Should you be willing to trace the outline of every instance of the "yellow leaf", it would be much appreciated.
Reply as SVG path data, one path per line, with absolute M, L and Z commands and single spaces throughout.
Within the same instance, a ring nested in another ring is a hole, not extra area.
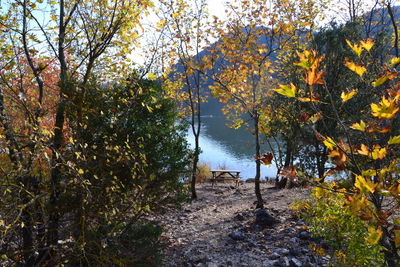
M 369 193 L 374 193 L 376 188 L 379 185 L 374 183 L 371 180 L 367 179 L 365 179 L 361 176 L 357 175 L 356 178 L 356 180 L 354 186 L 359 189 L 362 193 L 366 193 L 371 192 Z
M 396 247 L 400 247 L 400 230 L 394 230 L 395 239 L 394 237 L 395 245 Z
M 392 68 L 393 67 L 399 64 L 400 64 L 400 59 L 399 57 L 395 57 L 393 58 L 392 58 L 389 64 Z
M 398 144 L 400 144 L 400 134 L 399 136 L 395 136 L 391 137 L 390 138 L 388 142 L 389 145 Z
M 399 110 L 396 99 L 386 98 L 384 95 L 379 103 L 379 105 L 374 103 L 371 104 L 372 115 L 381 119 L 390 119 L 394 117 L 397 113 Z
M 275 91 L 280 94 L 291 98 L 296 96 L 297 89 L 293 83 L 292 84 L 291 82 L 290 87 L 286 85 L 279 85 L 280 89 L 272 89 Z
M 310 121 L 313 123 L 315 123 L 320 120 L 323 116 L 323 114 L 321 110 L 320 112 L 318 112 L 313 115 L 309 118 L 309 122 Z
M 375 43 L 369 38 L 368 37 L 367 41 L 364 42 L 362 39 L 360 42 L 361 45 L 365 50 L 370 51 L 372 47 L 373 47 Z
M 370 245 L 374 245 L 378 243 L 381 238 L 383 233 L 381 229 L 379 228 L 375 229 L 374 227 L 368 227 L 368 235 L 365 239 L 368 244 Z
M 343 102 L 347 102 L 349 100 L 355 95 L 357 94 L 357 91 L 355 90 L 353 90 L 348 93 L 342 92 L 341 94 L 341 98 Z
M 345 65 L 347 67 L 351 70 L 357 73 L 360 77 L 366 72 L 366 68 L 362 66 L 360 66 L 351 61 L 346 60 Z
M 321 199 L 325 194 L 325 189 L 318 187 L 314 187 L 313 189 L 313 193 L 317 199 Z
M 362 45 L 354 44 L 354 45 L 348 40 L 346 40 L 346 42 L 350 47 L 357 55 L 358 56 L 360 56 L 363 50 L 363 49 Z
M 387 76 L 383 76 L 379 78 L 373 82 L 372 83 L 373 86 L 376 87 L 377 87 L 383 84 L 384 83 L 388 80 L 389 80 L 389 77 Z
M 361 119 L 360 123 L 355 123 L 350 126 L 353 129 L 358 130 L 364 132 L 365 132 L 366 128 L 366 123 L 362 120 Z
M 376 170 L 368 169 L 369 170 L 362 171 L 362 176 L 366 176 L 370 177 L 372 176 L 376 176 L 377 174 Z
M 166 24 L 166 20 L 162 19 L 156 24 L 157 29 L 158 28 L 163 28 Z
M 378 159 L 382 159 L 386 157 L 387 152 L 386 148 L 375 148 L 372 152 L 371 154 L 373 159 L 375 160 Z
M 157 76 L 153 73 L 148 73 L 147 76 L 149 80 L 156 80 Z
M 334 141 L 329 137 L 326 137 L 324 141 L 323 140 L 323 144 L 330 150 L 334 150 L 333 149 L 336 145 Z
M 78 172 L 78 173 L 82 175 L 83 173 L 84 175 L 84 170 L 83 169 L 79 169 Z

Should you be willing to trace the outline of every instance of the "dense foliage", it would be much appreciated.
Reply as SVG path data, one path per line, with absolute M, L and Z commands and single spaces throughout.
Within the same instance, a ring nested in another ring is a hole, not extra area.
M 191 175 L 191 197 L 196 198 L 196 178 L 203 179 L 206 168 L 199 164 L 202 104 L 211 94 L 225 105 L 223 109 L 233 128 L 248 127 L 254 135 L 256 176 L 254 180 L 257 207 L 264 208 L 260 186 L 260 164 L 275 164 L 278 170 L 277 177 L 281 187 L 300 178 L 314 184 L 313 202 L 305 204 L 305 216 L 316 234 L 328 240 L 335 251 L 334 263 L 350 265 L 385 264 L 398 267 L 400 242 L 399 121 L 400 100 L 399 69 L 400 63 L 398 17 L 399 11 L 392 0 L 376 0 L 371 7 L 361 1 L 344 1 L 344 24 L 332 23 L 318 30 L 316 26 L 333 2 L 329 0 L 270 0 L 231 0 L 226 6 L 226 18 L 208 17 L 205 0 L 166 0 L 154 1 L 140 0 L 8 1 L 0 7 L 0 182 L 0 264 L 28 266 L 85 265 L 115 265 L 156 266 L 160 264 L 160 227 L 141 220 L 144 214 L 181 203 L 187 195 L 183 180 Z M 138 45 L 153 34 L 157 35 L 151 45 L 144 47 L 145 65 L 140 68 L 131 64 Z M 185 141 L 185 123 L 178 120 L 188 121 L 195 138 L 194 153 L 190 152 Z M 142 22 L 151 9 L 161 20 L 151 25 L 151 34 Z M 270 151 L 261 151 L 262 136 L 270 145 Z M 339 180 L 334 185 L 328 182 L 335 178 Z

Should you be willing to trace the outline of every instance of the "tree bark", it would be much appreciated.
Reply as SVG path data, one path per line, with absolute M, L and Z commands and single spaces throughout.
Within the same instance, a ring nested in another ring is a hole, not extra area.
M 256 173 L 254 181 L 255 181 L 255 192 L 257 200 L 256 208 L 264 208 L 264 205 L 261 193 L 260 186 L 261 166 L 260 159 L 259 161 L 260 155 L 260 150 L 259 129 L 259 117 L 257 113 L 253 118 L 254 120 L 255 140 L 256 163 Z
M 194 132 L 195 140 L 195 148 L 193 160 L 192 176 L 191 183 L 191 197 L 192 199 L 196 199 L 197 198 L 196 187 L 196 183 L 197 169 L 199 158 L 200 149 L 199 144 L 199 134 Z

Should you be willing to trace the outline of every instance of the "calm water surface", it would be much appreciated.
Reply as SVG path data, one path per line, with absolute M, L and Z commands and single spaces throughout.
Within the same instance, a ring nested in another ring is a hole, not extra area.
M 200 145 L 202 152 L 200 155 L 200 162 L 207 163 L 211 166 L 212 169 L 217 169 L 221 167 L 234 170 L 240 170 L 243 179 L 254 178 L 255 174 L 255 165 L 254 156 L 255 154 L 254 137 L 250 132 L 243 129 L 235 130 L 226 126 L 227 122 L 223 116 L 207 116 L 202 118 L 203 127 L 200 137 Z M 267 166 L 263 165 L 261 167 L 261 178 L 268 177 L 276 177 L 276 169 L 274 165 Z M 194 147 L 194 137 L 190 129 L 187 138 L 191 146 Z M 262 144 L 262 153 L 267 152 L 268 150 L 266 145 Z

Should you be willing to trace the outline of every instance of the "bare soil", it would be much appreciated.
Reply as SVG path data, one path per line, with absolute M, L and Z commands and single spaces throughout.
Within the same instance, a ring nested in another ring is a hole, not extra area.
M 164 266 L 185 266 L 208 267 L 243 266 L 324 266 L 326 262 L 309 249 L 312 237 L 307 233 L 307 226 L 293 214 L 289 207 L 295 200 L 306 198 L 309 192 L 308 188 L 298 188 L 275 190 L 271 184 L 262 184 L 262 193 L 265 203 L 265 209 L 279 222 L 272 227 L 263 227 L 255 223 L 256 216 L 254 187 L 254 183 L 243 183 L 236 189 L 233 184 L 223 183 L 218 183 L 213 189 L 208 182 L 197 186 L 198 199 L 184 205 L 182 210 L 171 210 L 154 218 L 164 227 L 165 231 L 162 238 L 166 244 L 164 252 L 165 256 Z

